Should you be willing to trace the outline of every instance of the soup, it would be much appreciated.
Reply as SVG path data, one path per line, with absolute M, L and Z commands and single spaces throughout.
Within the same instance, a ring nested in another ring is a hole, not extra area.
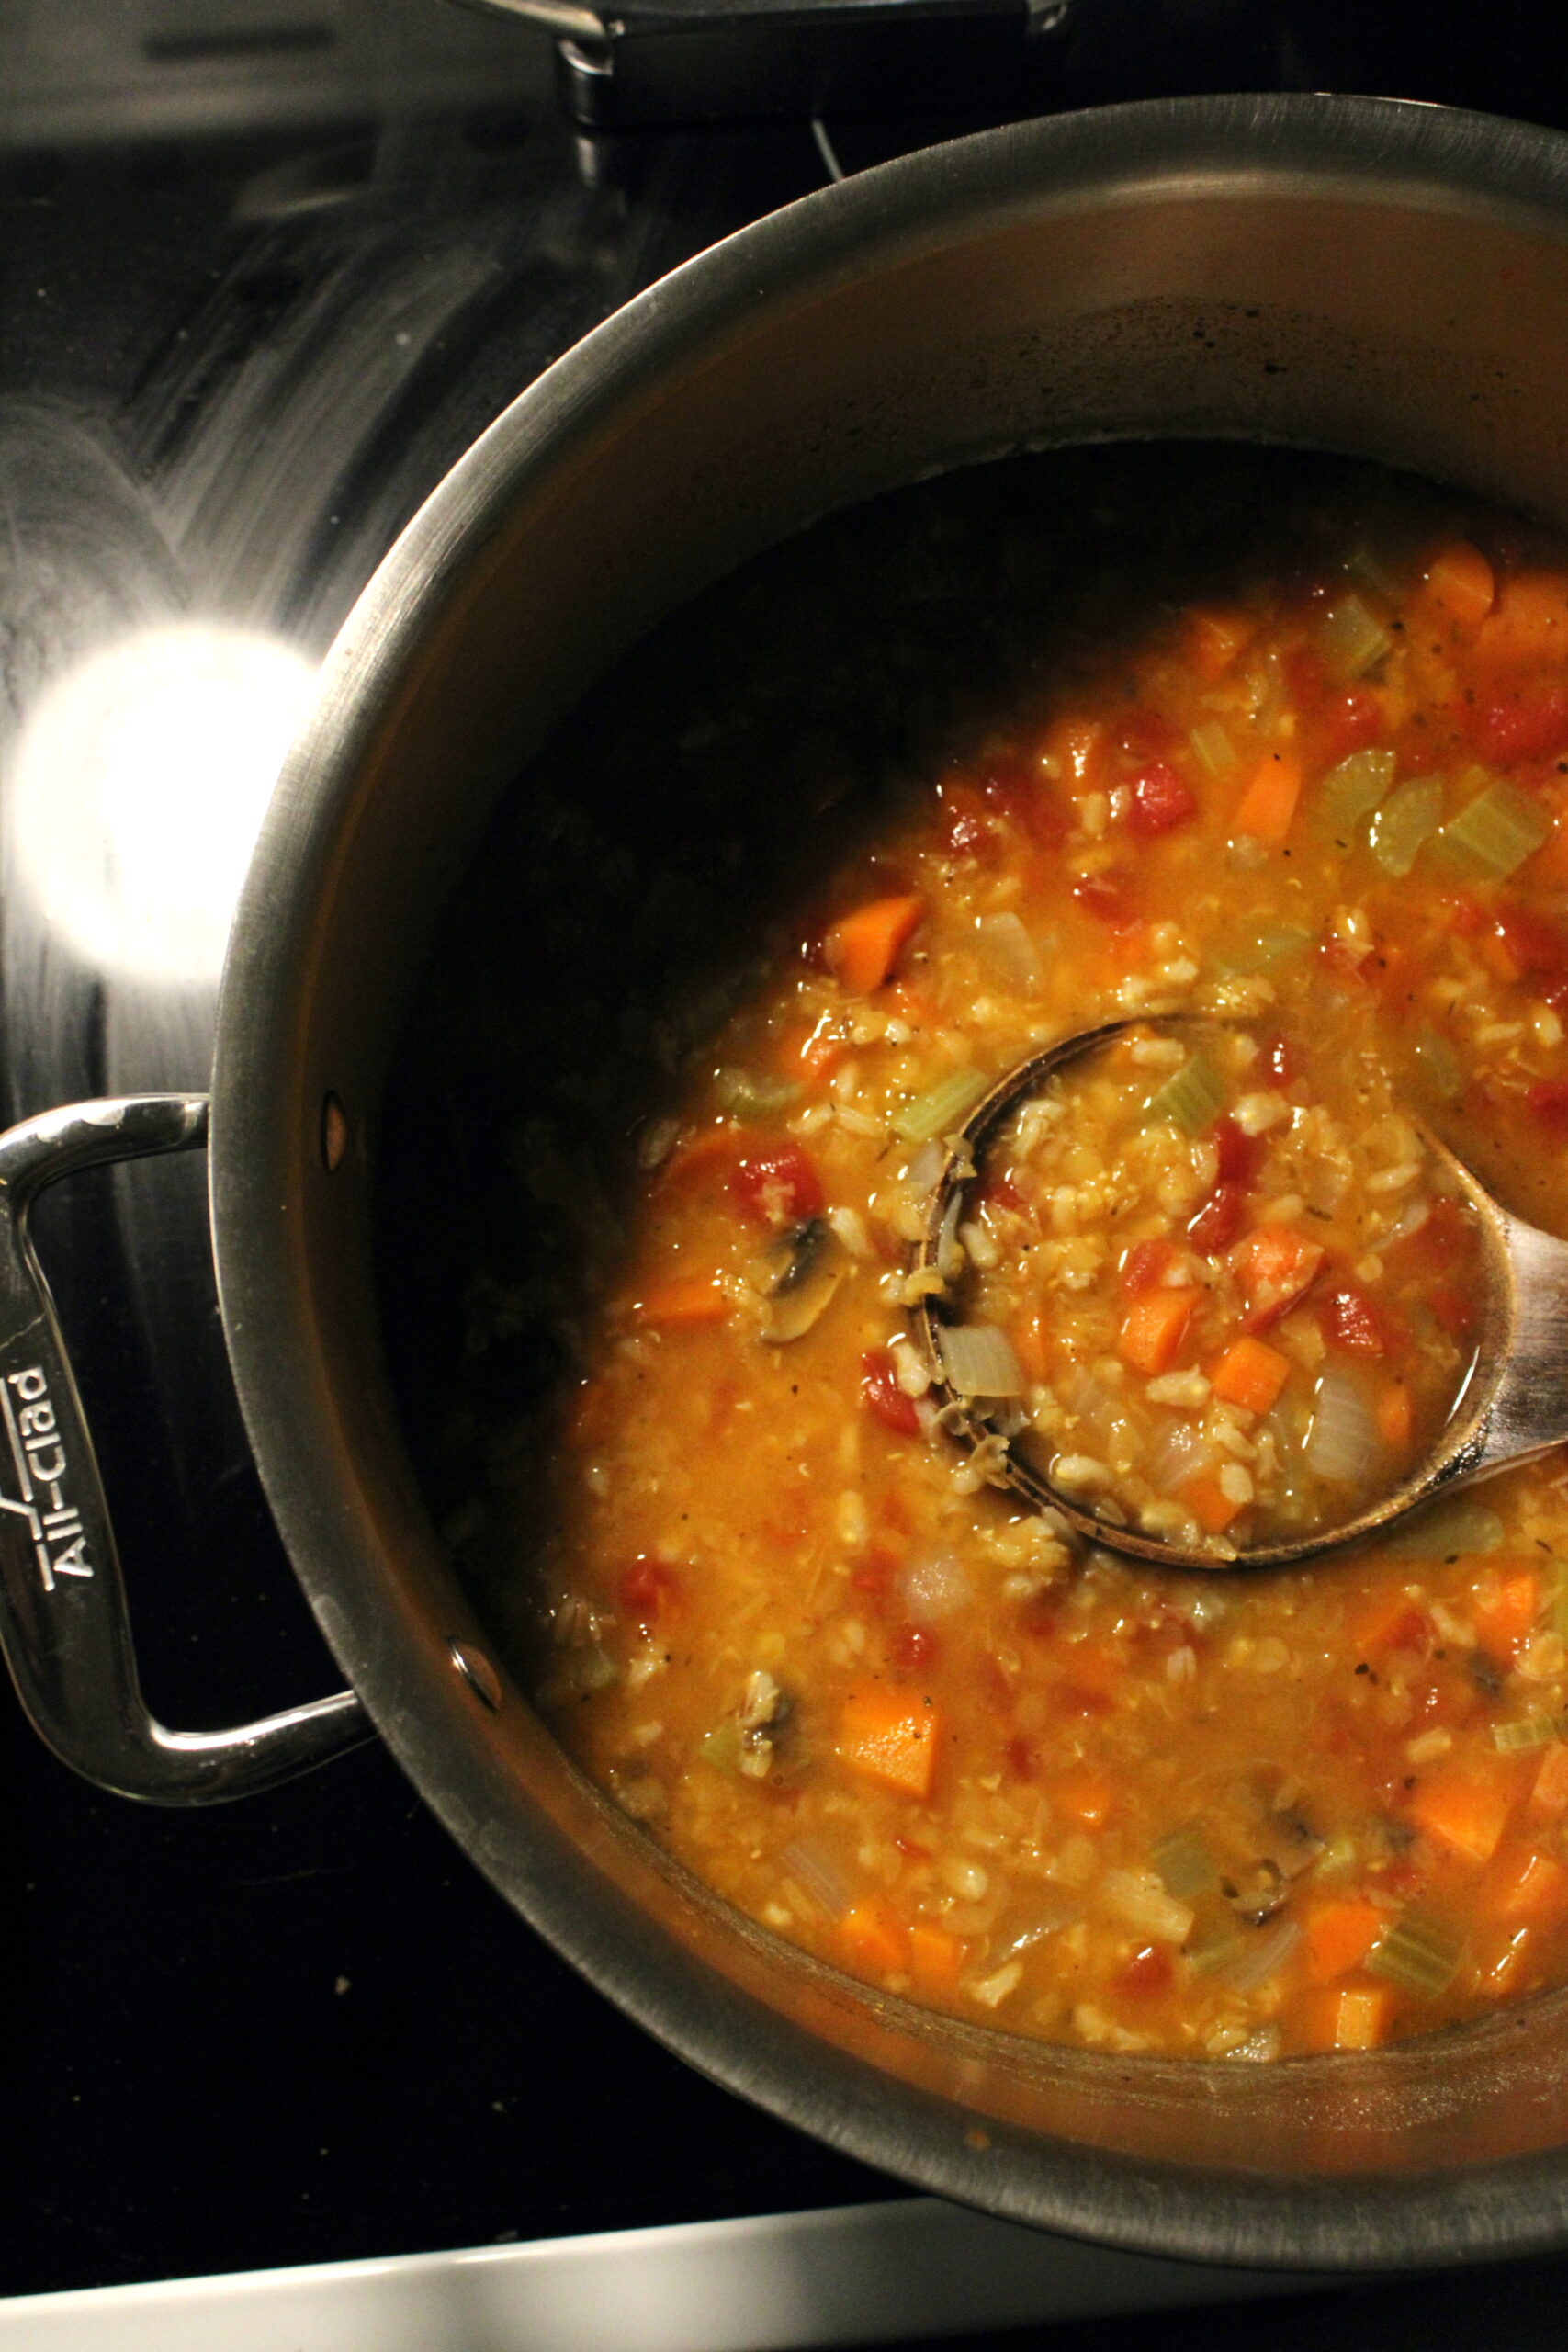
M 1472 1238 L 1420 1123 L 1452 1145 L 1519 1214 L 1568 1231 L 1568 559 L 1514 519 L 1367 469 L 1277 453 L 1168 448 L 1015 458 L 820 526 L 666 630 L 561 740 L 454 929 L 452 994 L 425 1012 L 424 1069 L 444 1069 L 460 1209 L 411 1289 L 423 1363 L 463 1363 L 462 1395 L 410 1378 L 405 1397 L 450 1540 L 508 1621 L 547 1720 L 630 1818 L 766 1928 L 887 1991 L 1006 2030 L 1100 2049 L 1267 2059 L 1421 2032 L 1568 1978 L 1568 1504 L 1555 1459 L 1516 1471 L 1363 1548 L 1280 1571 L 1184 1574 L 1080 1547 L 950 1442 L 909 1319 L 922 1289 L 911 1268 L 944 1142 L 998 1076 L 1055 1035 L 1173 1009 L 1208 1026 L 1209 1078 L 1153 1026 L 1046 1117 L 1026 1104 L 978 1176 L 944 1281 L 1008 1353 L 1003 1404 L 1056 1464 L 1139 1522 L 1232 1550 L 1247 1527 L 1313 1523 L 1399 1475 L 1446 1415 L 1474 1351 Z M 547 897 L 528 845 L 552 829 Z

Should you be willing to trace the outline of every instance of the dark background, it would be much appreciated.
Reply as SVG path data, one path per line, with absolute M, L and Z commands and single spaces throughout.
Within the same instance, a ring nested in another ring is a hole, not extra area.
M 99 1090 L 202 1082 L 210 1037 L 211 989 L 152 991 L 70 952 L 23 908 L 7 817 L 8 762 L 48 682 L 146 615 L 214 619 L 319 655 L 385 546 L 468 440 L 558 352 L 653 277 L 733 227 L 843 171 L 993 116 L 1178 90 L 1293 87 L 1409 95 L 1565 123 L 1558 8 L 1264 6 L 1217 0 L 1077 0 L 1062 32 L 1018 71 L 1022 104 L 870 107 L 777 120 L 579 136 L 560 110 L 546 38 L 425 1 L 244 10 L 227 45 L 172 8 L 42 7 L 0 9 L 0 1087 L 7 1119 Z M 774 2211 L 901 2193 L 701 2081 L 592 1995 L 489 1892 L 375 1747 L 278 1793 L 209 1813 L 155 1814 L 96 1794 L 46 1754 L 7 1695 L 0 1703 L 0 1984 L 9 2022 L 0 2135 L 0 2292 L 13 2293 Z M 39 1218 L 115 1502 L 152 1704 L 176 1724 L 236 1720 L 334 1688 L 337 1679 L 271 1532 L 229 1394 L 211 1290 L 198 1167 L 156 1166 L 62 1186 Z M 1171 2352 L 1244 2326 L 1294 2347 L 1353 2324 L 1367 2346 L 1559 2341 L 1562 2267 L 1526 2267 L 1218 2314 L 1075 2324 L 1053 2333 L 1061 2352 L 1158 2329 Z

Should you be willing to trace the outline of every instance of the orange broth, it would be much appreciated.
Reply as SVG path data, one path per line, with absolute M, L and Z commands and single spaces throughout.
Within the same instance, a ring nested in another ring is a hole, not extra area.
M 547 1719 L 627 1815 L 755 1921 L 856 1976 L 962 2018 L 1108 2051 L 1273 2057 L 1372 2045 L 1471 2017 L 1568 1977 L 1568 1492 L 1554 1457 L 1440 1506 L 1392 1540 L 1280 1572 L 1180 1575 L 1087 1550 L 997 1489 L 942 1434 L 910 1329 L 908 1269 L 942 1140 L 992 1079 L 1055 1035 L 1172 1006 L 1246 1035 L 1260 1094 L 1286 1167 L 1222 1159 L 1214 1116 L 1180 1134 L 1173 1181 L 1117 1209 L 1100 1136 L 1036 1185 L 1022 1164 L 994 1168 L 967 1257 L 1017 1354 L 1022 1413 L 1073 1413 L 1054 1315 L 1105 1307 L 1081 1362 L 1113 1362 L 1133 1251 L 1191 1250 L 1190 1226 L 1230 1183 L 1215 1263 L 1266 1227 L 1312 1235 L 1313 1169 L 1353 1158 L 1363 1225 L 1334 1225 L 1321 1267 L 1257 1336 L 1307 1385 L 1337 1363 L 1357 1380 L 1391 1464 L 1438 1419 L 1470 1355 L 1475 1303 L 1461 1216 L 1409 1143 L 1411 1118 L 1427 1121 L 1522 1215 L 1568 1233 L 1568 556 L 1515 519 L 1370 469 L 1265 453 L 1169 449 L 1016 459 L 821 528 L 706 608 L 709 654 L 644 722 L 697 809 L 792 799 L 790 850 L 713 851 L 709 905 L 756 896 L 708 1011 L 651 1020 L 626 1052 L 653 1082 L 555 1080 L 536 1023 L 533 1078 L 558 1125 L 525 1126 L 497 1192 L 516 1227 L 551 1209 L 597 1287 L 552 1325 L 571 1363 L 543 1504 L 533 1465 L 550 1408 L 489 1441 L 501 1492 L 472 1543 L 512 1598 Z M 499 1350 L 544 1315 L 548 1270 L 528 1290 L 468 1284 L 468 1348 Z M 614 1126 L 618 1083 L 623 1179 L 577 1182 L 557 1139 L 592 1115 Z M 1247 1361 L 1226 1460 L 1256 1470 L 1269 1366 Z M 1215 1366 L 1240 1332 L 1193 1323 L 1145 1380 Z M 1009 1291 L 1009 1218 L 1030 1227 L 1036 1291 Z M 672 884 L 627 881 L 622 932 Z M 604 1052 L 630 1019 L 606 982 Z M 671 917 L 665 964 L 702 922 Z M 614 862 L 583 815 L 584 864 Z

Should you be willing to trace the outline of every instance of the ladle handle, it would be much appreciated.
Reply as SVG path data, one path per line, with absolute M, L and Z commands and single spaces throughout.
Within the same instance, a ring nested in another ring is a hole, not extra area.
M 75 1170 L 107 1162 L 201 1148 L 207 1139 L 208 1104 L 204 1096 L 168 1094 L 90 1102 L 51 1112 L 0 1135 L 0 1643 L 26 1712 L 51 1749 L 85 1778 L 120 1795 L 166 1804 L 201 1804 L 246 1794 L 293 1777 L 373 1736 L 359 1701 L 352 1690 L 230 1730 L 209 1733 L 171 1732 L 152 1718 L 140 1688 L 123 1579 L 98 1467 L 49 1289 L 28 1232 L 30 1205 L 46 1185 Z

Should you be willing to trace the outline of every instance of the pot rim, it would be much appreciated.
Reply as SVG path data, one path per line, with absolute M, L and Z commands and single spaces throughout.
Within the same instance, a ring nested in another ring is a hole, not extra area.
M 968 2137 L 931 2099 L 851 2061 L 828 2108 L 803 2074 L 799 2036 L 765 2012 L 682 1994 L 676 1975 L 584 1921 L 568 1888 L 477 1833 L 497 1801 L 494 1770 L 465 1739 L 460 1698 L 429 1707 L 383 1623 L 387 1584 L 342 1556 L 341 1461 L 293 1364 L 308 1346 L 295 1293 L 296 1225 L 288 1194 L 299 1156 L 278 1122 L 311 912 L 363 756 L 393 708 L 408 662 L 508 511 L 582 450 L 616 412 L 655 394 L 672 363 L 687 369 L 750 310 L 778 305 L 1014 215 L 1222 169 L 1233 189 L 1250 166 L 1259 187 L 1304 170 L 1371 198 L 1517 218 L 1568 241 L 1568 141 L 1534 126 L 1406 101 L 1286 94 L 1158 100 L 1016 124 L 902 157 L 795 201 L 687 263 L 608 319 L 508 406 L 437 486 L 380 563 L 328 655 L 312 714 L 291 754 L 266 817 L 231 938 L 218 1015 L 211 1148 L 212 1218 L 221 1309 L 240 1400 L 265 1490 L 296 1570 L 331 1646 L 413 1784 L 501 1893 L 604 1993 L 699 2070 L 795 2125 L 922 2188 L 1010 2218 L 1142 2253 L 1256 2267 L 1385 2268 L 1546 2251 L 1568 2235 L 1568 2147 L 1436 2176 L 1269 2177 L 1133 2161 L 1063 2141 Z

